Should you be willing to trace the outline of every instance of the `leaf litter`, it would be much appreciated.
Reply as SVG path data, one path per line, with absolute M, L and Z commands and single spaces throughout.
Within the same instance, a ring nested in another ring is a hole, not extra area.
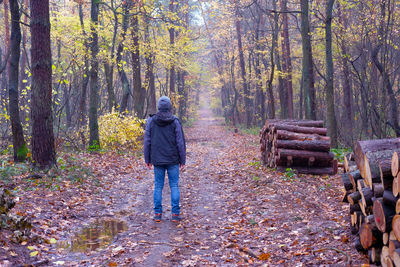
M 341 189 L 339 176 L 321 176 L 289 175 L 262 167 L 259 162 L 258 137 L 239 133 L 224 126 L 221 119 L 212 118 L 209 110 L 201 110 L 199 120 L 190 128 L 185 129 L 188 153 L 187 166 L 180 179 L 182 222 L 178 224 L 171 222 L 169 189 L 166 184 L 163 195 L 164 212 L 162 223 L 152 222 L 152 205 L 153 173 L 145 168 L 142 158 L 138 155 L 111 153 L 82 153 L 73 155 L 76 159 L 61 172 L 62 179 L 44 177 L 37 182 L 20 177 L 14 177 L 14 187 L 18 200 L 13 211 L 31 218 L 33 237 L 27 242 L 17 244 L 10 241 L 10 233 L 3 229 L 0 233 L 0 263 L 5 266 L 32 263 L 48 265 L 83 266 L 176 266 L 219 266 L 256 265 L 277 266 L 346 266 L 348 259 L 343 255 L 348 255 L 354 265 L 367 264 L 367 258 L 357 253 L 353 246 L 353 239 L 348 226 L 349 220 L 346 206 L 340 203 Z M 106 247 L 83 252 L 73 252 L 58 245 L 69 241 L 86 226 L 101 219 L 116 220 L 126 223 L 126 231 L 119 232 Z M 70 169 L 76 162 L 88 170 L 85 177 L 65 179 L 65 175 L 75 170 Z M 63 162 L 69 162 L 70 155 L 64 154 Z

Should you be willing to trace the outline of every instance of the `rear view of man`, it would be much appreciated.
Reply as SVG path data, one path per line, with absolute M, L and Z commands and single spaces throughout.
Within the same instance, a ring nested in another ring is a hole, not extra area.
M 186 158 L 186 148 L 183 130 L 180 122 L 171 112 L 172 105 L 170 99 L 163 95 L 158 102 L 158 112 L 154 115 L 150 115 L 146 125 L 144 141 L 144 152 L 145 162 L 149 169 L 154 165 L 155 186 L 153 195 L 154 205 L 154 220 L 160 223 L 162 216 L 162 192 L 164 185 L 165 173 L 167 170 L 169 184 L 171 192 L 172 221 L 177 222 L 181 221 L 180 212 L 180 207 L 179 203 L 180 199 L 179 184 L 179 169 L 184 169 Z

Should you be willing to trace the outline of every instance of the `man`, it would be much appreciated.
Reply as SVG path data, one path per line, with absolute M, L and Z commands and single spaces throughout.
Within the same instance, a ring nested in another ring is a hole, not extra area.
M 181 221 L 179 203 L 180 199 L 179 184 L 179 168 L 184 169 L 186 158 L 186 148 L 184 135 L 182 127 L 178 119 L 171 112 L 172 105 L 170 99 L 163 95 L 158 102 L 158 113 L 154 115 L 150 115 L 146 125 L 144 141 L 144 149 L 145 163 L 150 170 L 153 164 L 154 166 L 155 185 L 153 194 L 154 206 L 154 220 L 161 223 L 162 213 L 162 191 L 164 186 L 165 172 L 167 170 L 171 195 L 172 221 L 177 222 Z

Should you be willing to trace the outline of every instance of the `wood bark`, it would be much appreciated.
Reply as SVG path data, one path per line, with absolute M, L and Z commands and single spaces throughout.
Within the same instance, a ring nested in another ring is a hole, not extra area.
M 147 87 L 148 97 L 148 103 L 147 105 L 149 114 L 154 114 L 157 112 L 156 93 L 155 82 L 154 67 L 154 63 L 155 57 L 150 44 L 151 43 L 150 36 L 149 27 L 150 23 L 150 19 L 147 14 L 145 17 L 145 44 L 146 49 L 144 54 L 145 58 L 146 65 L 145 76 L 145 86 Z
M 144 113 L 146 93 L 145 89 L 142 85 L 141 78 L 141 64 L 140 60 L 139 41 L 139 19 L 137 14 L 132 16 L 132 36 L 133 46 L 132 57 L 133 79 L 133 92 L 134 110 L 138 118 L 143 119 L 144 117 Z
M 368 254 L 370 263 L 374 263 L 379 265 L 381 261 L 381 249 L 379 248 L 371 248 L 373 249 L 369 250 Z
M 13 143 L 14 161 L 24 161 L 28 152 L 23 133 L 22 125 L 20 120 L 19 103 L 19 94 L 18 90 L 19 78 L 20 46 L 21 40 L 21 31 L 19 21 L 20 20 L 19 5 L 17 0 L 10 0 L 11 26 L 11 38 L 10 42 L 11 52 L 11 57 L 9 63 L 9 67 L 8 71 L 9 79 L 8 91 L 9 95 L 9 111 L 12 131 Z
M 326 78 L 327 82 L 326 89 L 326 95 L 327 111 L 328 123 L 329 135 L 331 138 L 331 146 L 335 149 L 338 145 L 337 126 L 335 108 L 334 80 L 334 69 L 332 51 L 332 13 L 333 7 L 335 0 L 328 0 L 326 7 L 325 35 L 326 43 Z
M 337 172 L 337 166 L 333 165 L 332 167 L 317 168 L 301 167 L 296 167 L 295 170 L 297 173 L 302 174 L 324 175 L 335 175 Z M 278 169 L 276 170 L 285 172 L 286 170 L 286 168 L 284 167 L 280 167 L 280 166 L 276 168 Z
M 90 75 L 89 74 L 89 59 L 87 55 L 85 53 L 84 58 L 84 73 L 82 76 L 81 93 L 79 102 L 79 106 L 78 125 L 81 126 L 86 126 L 87 108 L 87 89 Z M 85 48 L 89 51 L 90 48 L 87 40 L 87 36 L 84 25 L 83 11 L 82 4 L 79 4 L 78 9 L 79 7 L 79 14 L 80 22 L 82 33 L 84 37 L 84 44 Z
M 326 152 L 310 151 L 303 150 L 283 149 L 278 149 L 278 158 L 286 158 L 290 156 L 294 159 L 296 158 L 301 159 L 310 160 L 308 159 L 313 158 L 316 160 L 331 162 L 333 161 L 334 157 L 333 153 Z M 349 181 L 349 182 L 351 186 L 350 179 Z
M 117 56 L 116 60 L 118 68 L 118 73 L 122 84 L 122 88 L 123 94 L 120 107 L 120 113 L 123 113 L 127 111 L 129 98 L 132 94 L 128 78 L 123 64 L 122 59 L 124 55 L 124 43 L 129 25 L 129 12 L 131 7 L 131 3 L 132 2 L 128 1 L 123 4 L 122 30 L 121 35 L 122 39 L 119 44 L 117 50 Z
M 293 140 L 276 140 L 275 144 L 274 144 L 277 149 L 281 148 L 288 149 L 305 150 L 314 151 L 325 152 L 329 152 L 330 150 L 330 142 L 325 140 L 307 140 L 303 141 Z
M 32 130 L 32 158 L 36 165 L 41 168 L 51 167 L 55 162 L 56 158 L 53 129 L 53 116 L 51 107 L 52 103 L 52 63 L 50 33 L 49 0 L 37 0 L 30 2 L 31 18 L 31 47 L 32 75 L 31 108 Z
M 252 116 L 251 106 L 251 102 L 248 84 L 246 76 L 246 71 L 244 55 L 242 40 L 241 24 L 240 20 L 241 16 L 238 3 L 237 4 L 237 0 L 234 0 L 235 8 L 235 23 L 237 38 L 239 58 L 239 62 L 241 73 L 241 84 L 243 89 L 244 99 L 246 114 L 246 124 L 249 128 L 252 122 L 251 120 Z
M 286 140 L 319 140 L 330 141 L 330 138 L 327 136 L 323 136 L 314 134 L 312 135 L 297 133 L 287 131 L 283 130 L 277 130 L 276 137 L 277 139 Z
M 349 173 L 349 178 L 354 187 L 356 187 L 357 180 L 363 179 L 362 178 L 359 171 L 357 169 L 356 171 L 350 172 Z
M 315 92 L 314 85 L 313 62 L 312 55 L 311 36 L 309 20 L 309 0 L 300 0 L 301 10 L 301 25 L 302 47 L 303 54 L 302 65 L 302 81 L 304 93 L 305 107 L 305 114 L 307 119 L 316 119 L 316 113 Z
M 170 75 L 169 84 L 169 89 L 171 96 L 174 96 L 175 92 L 176 74 L 175 66 L 172 62 L 169 71 L 169 77 Z M 175 29 L 173 24 L 171 25 L 170 25 L 168 30 L 169 32 L 170 45 L 172 50 L 173 51 L 174 51 L 175 41 Z M 175 0 L 170 0 L 169 5 L 169 11 L 172 15 L 176 10 L 176 5 Z
M 348 202 L 352 205 L 356 205 L 361 198 L 361 195 L 359 191 L 356 191 L 352 193 L 347 196 L 347 198 Z
M 89 116 L 89 146 L 95 149 L 99 148 L 100 144 L 99 134 L 98 117 L 99 93 L 98 74 L 98 70 L 99 64 L 97 56 L 99 51 L 98 42 L 98 29 L 99 1 L 97 0 L 91 0 L 91 21 L 90 52 L 90 83 Z
M 398 198 L 394 196 L 392 191 L 386 190 L 385 190 L 383 194 L 382 200 L 385 205 L 392 206 L 394 210 L 395 209 Z
M 353 127 L 353 92 L 349 67 L 349 63 L 347 59 L 348 52 L 347 43 L 344 37 L 340 42 L 341 56 L 340 56 L 342 68 L 343 86 L 343 100 L 345 113 L 343 121 L 344 123 L 343 131 L 348 134 L 344 135 L 348 145 L 353 147 L 354 143 L 353 140 L 354 136 Z M 339 23 L 343 25 L 340 29 L 340 35 L 345 37 L 345 30 L 348 26 L 347 19 L 345 13 L 346 12 L 342 12 L 341 3 L 339 3 L 339 9 L 338 7 L 339 17 Z
M 272 132 L 276 132 L 278 130 L 284 130 L 292 132 L 308 134 L 316 134 L 326 136 L 327 134 L 327 130 L 326 128 L 308 127 L 303 127 L 294 125 L 282 124 L 274 124 L 274 125 L 270 127 Z
M 357 166 L 359 169 L 362 176 L 365 177 L 365 164 L 364 159 L 365 161 L 364 155 L 369 154 L 379 151 L 386 150 L 391 150 L 389 149 L 395 150 L 400 149 L 400 138 L 396 138 L 394 139 L 379 139 L 375 140 L 357 141 L 355 144 L 354 149 L 355 159 Z
M 255 108 L 255 121 L 257 125 L 262 126 L 264 122 L 265 116 L 265 98 L 263 89 L 262 84 L 261 61 L 262 54 L 258 51 L 263 51 L 260 43 L 260 38 L 262 33 L 261 29 L 264 25 L 264 15 L 262 11 L 258 9 L 257 14 L 258 16 L 257 20 L 254 41 L 256 44 L 256 49 L 257 51 L 255 55 L 255 76 L 256 82 L 255 80 L 256 85 Z
M 290 119 L 286 120 L 274 119 L 268 119 L 267 121 L 266 119 L 265 126 L 267 128 L 269 128 L 275 125 L 276 124 L 281 124 L 292 125 L 302 127 L 312 127 L 321 128 L 324 126 L 324 122 L 321 120 L 296 120 Z
M 286 87 L 287 95 L 287 101 L 284 102 L 287 104 L 288 114 L 288 118 L 294 118 L 293 99 L 293 95 L 292 74 L 292 70 L 291 53 L 290 49 L 289 28 L 288 17 L 287 0 L 280 0 L 280 8 L 282 12 L 282 26 L 283 28 L 281 33 L 282 37 L 282 65 L 284 74 L 284 78 Z

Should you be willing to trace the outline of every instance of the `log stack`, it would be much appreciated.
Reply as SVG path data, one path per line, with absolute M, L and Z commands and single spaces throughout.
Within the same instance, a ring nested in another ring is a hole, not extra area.
M 327 129 L 323 127 L 323 121 L 303 120 L 267 120 L 264 127 L 260 130 L 261 157 L 261 161 L 267 166 L 283 171 L 287 168 L 291 168 L 295 170 L 299 173 L 310 174 L 330 174 L 332 175 L 337 173 L 337 160 L 334 159 L 334 155 L 330 151 L 330 138 L 327 134 Z
M 399 170 L 400 166 L 399 158 L 400 154 L 400 138 L 387 139 L 360 141 L 356 142 L 354 149 L 354 158 L 357 168 L 356 170 L 350 170 L 342 175 L 342 180 L 345 190 L 343 201 L 348 202 L 350 212 L 352 233 L 359 235 L 355 242 L 356 249 L 363 253 L 368 253 L 369 257 L 371 263 L 380 264 L 384 266 L 400 266 L 400 174 Z

